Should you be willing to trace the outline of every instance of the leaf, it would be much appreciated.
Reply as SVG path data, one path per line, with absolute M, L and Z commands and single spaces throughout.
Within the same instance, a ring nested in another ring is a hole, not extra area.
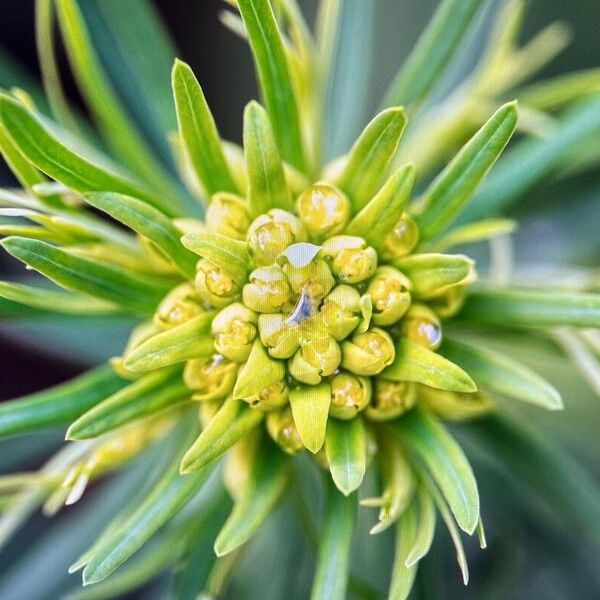
M 440 4 L 431 20 L 420 36 L 418 41 L 396 75 L 387 92 L 383 101 L 383 106 L 401 105 L 413 106 L 421 103 L 440 78 L 464 36 L 478 8 L 481 4 L 481 0 L 446 0 Z
M 322 448 L 325 441 L 326 430 L 331 399 L 331 392 L 329 384 L 323 383 L 316 386 L 301 385 L 289 391 L 289 398 L 293 419 L 303 444 L 309 451 L 315 454 Z
M 0 282 L 0 297 L 27 306 L 45 311 L 81 315 L 100 315 L 116 313 L 119 309 L 117 305 L 80 293 L 36 287 L 10 282 Z
M 105 300 L 111 301 L 136 314 L 147 315 L 153 313 L 157 304 L 175 282 L 129 271 L 117 266 L 70 254 L 45 242 L 27 238 L 9 237 L 0 242 L 7 252 L 61 286 L 81 291 Z
M 389 424 L 406 445 L 411 453 L 423 463 L 439 487 L 460 527 L 470 535 L 474 532 L 479 520 L 479 494 L 473 472 L 460 447 L 437 419 L 423 410 L 416 409 Z
M 474 290 L 469 295 L 460 315 L 461 319 L 479 322 L 487 325 L 521 327 L 547 327 L 565 325 L 580 327 L 600 327 L 600 294 L 554 290 L 527 290 L 496 288 L 491 287 Z
M 371 246 L 379 252 L 384 249 L 387 234 L 391 232 L 395 225 L 401 218 L 415 181 L 415 170 L 413 165 L 409 164 L 397 170 L 371 200 L 355 215 L 346 228 L 345 233 L 349 235 L 361 237 Z
M 260 392 L 273 383 L 283 380 L 286 374 L 286 370 L 283 362 L 272 359 L 268 354 L 266 349 L 260 341 L 256 340 L 253 345 L 248 359 L 239 372 L 232 394 L 234 398 L 244 400 Z
M 397 259 L 393 262 L 394 266 L 401 270 L 412 282 L 411 294 L 416 298 L 427 299 L 438 296 L 454 286 L 471 282 L 474 278 L 474 262 L 465 255 L 451 255 L 435 253 L 419 253 Z
M 176 59 L 172 72 L 172 84 L 180 135 L 190 162 L 205 191 L 209 197 L 218 191 L 239 192 L 227 164 L 215 122 L 202 90 L 189 65 Z
M 250 260 L 245 242 L 235 240 L 223 235 L 205 232 L 198 232 L 185 234 L 181 239 L 181 243 L 189 250 L 211 261 L 221 270 L 228 274 L 239 286 L 243 286 L 247 281 L 247 276 L 250 269 Z
M 388 600 L 405 600 L 409 595 L 412 588 L 417 568 L 413 565 L 407 565 L 407 558 L 414 543 L 415 538 L 418 533 L 418 526 L 417 515 L 413 500 L 402 514 L 397 522 L 396 529 L 394 558 L 390 585 L 389 589 Z
M 367 442 L 364 421 L 359 417 L 344 421 L 338 420 L 334 418 L 328 419 L 325 443 L 326 454 L 332 478 L 336 486 L 346 497 L 353 492 L 360 487 L 366 471 L 366 446 Z
M 230 397 L 225 402 L 204 429 L 196 441 L 189 449 L 184 456 L 181 463 L 181 473 L 191 473 L 213 462 L 238 441 L 256 427 L 262 420 L 265 414 L 261 411 L 253 410 L 244 402 Z
M 466 372 L 456 365 L 434 352 L 408 339 L 400 339 L 396 347 L 396 355 L 393 363 L 379 374 L 382 378 L 394 381 L 412 381 L 439 389 L 458 392 L 477 392 L 477 386 Z
M 462 148 L 455 157 L 427 188 L 423 196 L 420 214 L 416 215 L 416 220 L 420 230 L 422 240 L 430 239 L 449 226 L 459 212 L 470 199 L 477 187 L 498 158 L 511 137 L 517 122 L 516 101 L 502 105 L 494 114 Z
M 43 172 L 77 192 L 84 194 L 88 192 L 109 190 L 137 197 L 162 210 L 169 216 L 180 214 L 181 210 L 173 206 L 171 200 L 166 201 L 162 195 L 156 194 L 145 185 L 138 183 L 112 172 L 106 168 L 92 163 L 58 140 L 39 118 L 18 102 L 0 93 L 0 119 L 19 150 L 27 159 Z
M 250 460 L 248 479 L 235 503 L 232 511 L 218 535 L 214 545 L 214 550 L 217 556 L 223 556 L 230 553 L 250 539 L 274 509 L 277 503 L 282 495 L 287 484 L 289 461 L 284 453 L 263 435 L 259 446 Z
M 284 45 L 269 0 L 239 0 L 237 4 L 246 28 L 258 77 L 262 97 L 267 109 L 281 154 L 284 160 L 301 171 L 305 168 L 305 161 L 298 110 L 287 62 Z
M 435 531 L 436 517 L 435 506 L 431 496 L 423 485 L 418 485 L 417 490 L 418 513 L 417 530 L 413 542 L 405 562 L 406 566 L 409 567 L 415 564 L 423 558 L 428 552 L 432 543 Z
M 506 356 L 492 351 L 480 346 L 476 346 L 465 342 L 446 338 L 440 352 L 448 359 L 464 368 L 474 379 L 480 387 L 486 388 L 503 395 L 551 410 L 559 410 L 563 408 L 562 400 L 559 392 L 550 383 L 526 366 Z
M 88 204 L 106 213 L 116 220 L 122 223 L 137 233 L 149 239 L 170 261 L 185 278 L 193 278 L 196 271 L 196 257 L 182 246 L 180 241 L 181 233 L 164 213 L 142 201 L 130 196 L 108 192 L 98 192 L 85 195 L 84 198 Z
M 183 382 L 180 370 L 175 371 L 169 370 L 152 373 L 138 380 L 103 400 L 78 418 L 69 428 L 66 435 L 66 440 L 80 440 L 94 438 L 104 433 L 115 429 L 132 421 L 146 417 L 190 399 L 191 392 Z
M 66 383 L 26 396 L 0 403 L 0 437 L 6 437 L 57 425 L 65 425 L 82 414 L 102 400 L 125 386 L 127 382 L 119 377 L 107 366 L 101 366 L 73 379 Z
M 315 574 L 310 599 L 315 600 L 345 600 L 348 583 L 350 567 L 350 555 L 355 524 L 357 500 L 355 494 L 345 497 L 329 482 L 327 488 L 327 510 L 323 529 L 321 533 Z
M 252 217 L 256 217 L 274 208 L 280 208 L 293 213 L 294 203 L 287 184 L 281 159 L 268 114 L 257 102 L 253 101 L 246 106 L 244 113 L 244 127 L 243 140 L 249 184 L 249 210 Z
M 402 108 L 390 108 L 381 112 L 371 120 L 352 147 L 341 172 L 335 182 L 338 187 L 349 195 L 354 213 L 359 212 L 374 195 L 383 176 L 394 155 L 406 123 L 406 118 Z
M 149 371 L 197 357 L 208 356 L 214 352 L 213 340 L 210 334 L 210 326 L 215 312 L 206 312 L 188 320 L 184 323 L 157 334 L 144 341 L 125 357 L 124 367 L 134 372 Z
M 446 234 L 440 238 L 425 245 L 423 250 L 434 252 L 443 252 L 450 248 L 460 245 L 469 244 L 489 239 L 501 235 L 506 235 L 515 231 L 517 227 L 517 223 L 511 219 L 506 219 L 498 218 L 496 219 L 486 219 L 463 225 L 452 229 Z

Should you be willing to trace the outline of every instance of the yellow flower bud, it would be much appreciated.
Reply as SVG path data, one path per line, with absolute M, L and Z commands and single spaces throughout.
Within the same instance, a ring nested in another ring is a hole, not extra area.
M 212 321 L 211 329 L 214 339 L 215 350 L 233 362 L 243 362 L 247 360 L 257 333 L 257 315 L 240 303 L 235 303 L 226 307 L 218 313 Z
M 263 314 L 258 317 L 258 324 L 260 339 L 263 344 L 267 349 L 270 356 L 274 358 L 284 359 L 292 356 L 299 346 L 299 332 L 298 327 L 288 322 L 286 316 L 282 314 Z
M 239 295 L 240 289 L 239 287 L 228 274 L 224 272 L 208 259 L 202 258 L 197 262 L 197 271 L 195 281 L 196 289 L 201 298 L 211 305 L 218 308 L 228 305 Z
M 400 325 L 400 331 L 401 335 L 429 349 L 434 350 L 440 346 L 442 339 L 442 332 L 440 320 L 434 312 L 425 305 L 416 303 L 411 305 Z
M 346 285 L 339 285 L 333 289 L 325 299 L 320 309 L 320 315 L 327 332 L 335 339 L 340 341 L 346 338 L 358 325 L 361 319 L 361 298 L 359 292 L 353 287 Z
M 395 349 L 393 341 L 389 334 L 383 330 L 378 328 L 371 328 L 367 332 L 355 334 L 350 341 L 345 341 L 342 345 L 342 367 L 355 374 L 367 376 L 372 375 L 376 375 L 393 362 L 395 355 Z
M 291 408 L 287 407 L 280 410 L 269 412 L 266 417 L 266 427 L 269 434 L 282 450 L 289 454 L 296 454 L 304 447 L 293 419 Z
M 225 399 L 231 392 L 236 381 L 238 364 L 229 361 L 219 354 L 215 354 L 210 357 L 205 357 L 188 360 L 185 365 L 183 375 L 184 382 L 193 392 L 192 399 L 198 401 L 206 401 L 210 402 Z
M 353 284 L 363 281 L 371 277 L 376 270 L 378 257 L 374 248 L 368 246 L 363 238 L 352 236 L 334 236 L 326 241 L 321 247 L 321 254 L 327 261 L 336 277 L 342 282 Z
M 204 311 L 201 300 L 193 286 L 189 283 L 183 283 L 169 292 L 165 298 L 161 301 L 153 318 L 154 323 L 162 328 L 167 328 L 182 324 L 188 320 Z
M 411 409 L 416 403 L 416 388 L 414 384 L 409 382 L 396 382 L 388 381 L 376 378 L 374 382 L 374 388 L 371 403 L 367 408 L 366 413 L 367 417 L 376 421 L 384 421 L 394 419 Z
M 246 203 L 243 199 L 233 194 L 225 192 L 219 192 L 213 196 L 207 208 L 205 218 L 208 228 L 211 232 L 221 234 L 237 240 L 244 240 L 248 229 L 250 225 L 250 218 L 247 210 Z
M 430 300 L 428 304 L 440 318 L 445 319 L 449 318 L 457 314 L 463 306 L 466 295 L 466 286 L 457 285 L 450 288 L 440 295 Z
M 316 299 L 321 299 L 328 294 L 335 284 L 331 271 L 325 261 L 320 259 L 314 259 L 308 264 L 301 267 L 297 267 L 288 262 L 283 263 L 283 270 L 287 277 L 293 292 L 297 294 L 304 292 L 310 297 Z
M 399 320 L 405 313 L 410 306 L 411 298 L 410 291 L 411 283 L 409 279 L 397 269 L 387 266 L 383 266 L 378 268 L 367 289 L 367 293 L 371 296 L 373 307 L 373 312 L 372 319 L 375 324 L 381 326 L 388 326 L 393 324 Z
M 305 341 L 290 360 L 288 365 L 289 371 L 294 378 L 301 382 L 313 385 L 320 383 L 321 379 L 332 374 L 338 367 L 340 363 L 341 355 L 340 347 L 334 339 L 330 337 L 316 338 Z
M 340 372 L 333 377 L 330 383 L 331 387 L 331 401 L 329 413 L 333 417 L 346 420 L 354 418 L 358 413 L 366 409 L 371 399 L 371 382 L 369 377 L 361 377 L 345 372 Z
M 268 385 L 260 391 L 244 399 L 247 402 L 254 408 L 259 409 L 264 411 L 268 411 L 282 407 L 286 405 L 288 401 L 288 389 L 285 381 L 281 380 Z
M 399 258 L 410 254 L 417 244 L 419 240 L 419 232 L 417 224 L 409 215 L 405 214 L 396 224 L 385 240 L 385 249 L 383 253 L 384 258 L 388 259 L 395 258 Z
M 250 225 L 247 235 L 248 248 L 251 258 L 257 266 L 264 266 L 272 264 L 287 247 L 297 242 L 306 241 L 307 235 L 303 225 L 297 217 L 290 213 L 280 209 L 272 209 L 265 214 L 258 216 Z
M 348 222 L 350 215 L 350 205 L 348 200 L 342 192 L 333 186 L 323 183 L 319 183 L 308 186 L 300 195 L 297 201 L 297 212 L 311 239 L 318 241 L 343 230 Z
M 278 265 L 273 265 L 266 267 L 261 267 L 253 271 L 249 277 L 249 283 L 244 286 L 242 292 L 242 296 L 244 305 L 257 312 L 266 313 L 274 313 L 282 309 L 290 300 L 292 293 L 286 276 L 282 270 Z

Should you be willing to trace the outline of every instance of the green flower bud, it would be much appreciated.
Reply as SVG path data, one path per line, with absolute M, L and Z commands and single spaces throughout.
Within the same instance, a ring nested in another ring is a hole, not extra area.
M 265 214 L 258 216 L 250 225 L 247 235 L 248 248 L 251 258 L 257 266 L 264 266 L 272 264 L 287 247 L 297 242 L 306 241 L 307 237 L 304 227 L 298 218 L 292 214 L 280 209 L 272 209 Z
M 196 289 L 201 298 L 207 302 L 212 306 L 219 308 L 229 304 L 239 295 L 240 289 L 230 276 L 219 268 L 213 263 L 207 259 L 201 258 L 197 264 L 197 271 L 195 281 Z
M 409 291 L 411 286 L 410 280 L 397 269 L 388 266 L 384 266 L 377 269 L 373 278 L 369 284 L 367 292 L 371 297 L 373 305 L 373 314 L 372 319 L 375 324 L 381 326 L 388 326 L 393 324 L 399 320 L 405 313 L 410 306 L 411 296 Z
M 226 307 L 218 313 L 212 321 L 211 330 L 214 337 L 215 350 L 230 360 L 238 363 L 246 361 L 250 353 L 256 334 L 257 315 L 240 303 L 235 303 Z
M 341 341 L 350 335 L 358 325 L 361 319 L 361 298 L 359 292 L 353 287 L 346 285 L 339 285 L 333 289 L 325 299 L 320 309 L 320 315 L 327 332 L 336 340 Z
M 271 383 L 260 391 L 244 399 L 247 402 L 254 408 L 266 411 L 270 411 L 285 406 L 288 402 L 288 390 L 285 380 Z
M 249 277 L 249 283 L 244 286 L 242 292 L 243 303 L 252 310 L 263 313 L 273 313 L 279 311 L 288 303 L 291 298 L 292 293 L 286 276 L 282 270 L 278 265 L 272 265 L 268 267 L 261 267 L 253 271 Z
M 237 364 L 229 361 L 219 354 L 215 354 L 211 356 L 188 360 L 185 365 L 183 375 L 184 384 L 193 391 L 192 400 L 211 402 L 224 399 L 231 393 L 237 377 Z
M 201 300 L 193 286 L 189 283 L 183 283 L 170 291 L 160 303 L 153 318 L 154 323 L 162 328 L 169 328 L 183 323 L 204 311 Z
M 416 387 L 413 383 L 407 382 L 395 382 L 375 378 L 374 387 L 371 403 L 367 408 L 366 413 L 367 417 L 375 421 L 384 421 L 394 419 L 411 409 L 416 403 Z
M 442 332 L 440 320 L 437 316 L 431 309 L 424 305 L 415 303 L 411 305 L 400 325 L 400 331 L 401 335 L 429 349 L 434 350 L 440 346 L 442 339 Z
M 283 359 L 290 358 L 299 347 L 299 335 L 298 328 L 294 325 L 288 323 L 286 316 L 282 314 L 263 314 L 258 317 L 258 324 L 260 339 L 263 344 L 268 350 L 269 355 L 275 358 Z
M 342 282 L 353 284 L 366 280 L 372 276 L 377 266 L 377 254 L 374 248 L 368 246 L 363 238 L 352 236 L 333 236 L 322 245 L 321 254 L 328 262 L 334 275 Z
M 450 288 L 441 295 L 430 300 L 428 304 L 440 318 L 445 319 L 449 318 L 457 314 L 463 306 L 466 295 L 466 286 L 462 286 L 458 285 Z
M 332 417 L 346 420 L 354 418 L 358 413 L 366 409 L 371 399 L 372 389 L 370 378 L 356 376 L 350 373 L 344 372 L 340 372 L 333 377 L 330 383 L 331 387 L 331 401 L 329 413 Z
M 287 453 L 292 455 L 298 453 L 304 447 L 293 419 L 291 410 L 289 406 L 280 410 L 269 412 L 266 417 L 266 427 L 268 432 L 271 437 L 279 446 L 283 450 Z
M 328 294 L 335 285 L 335 281 L 329 268 L 325 261 L 320 259 L 315 259 L 305 266 L 297 267 L 288 262 L 284 262 L 283 266 L 283 270 L 287 277 L 291 287 L 294 293 L 299 294 L 303 291 L 309 297 L 315 299 L 321 299 Z
M 391 232 L 387 236 L 385 240 L 385 248 L 383 255 L 385 259 L 399 258 L 410 254 L 416 246 L 419 240 L 419 232 L 417 224 L 409 215 L 405 214 L 395 225 Z
M 243 199 L 233 194 L 224 192 L 221 192 L 214 195 L 206 211 L 205 218 L 208 229 L 212 232 L 227 236 L 234 239 L 241 240 L 245 240 L 247 231 L 250 225 L 250 218 L 247 210 L 246 203 Z
M 341 353 L 340 348 L 336 341 L 330 337 L 311 339 L 302 344 L 300 348 L 289 361 L 288 367 L 291 374 L 294 378 L 301 382 L 313 385 L 317 385 L 323 377 L 329 376 L 338 368 L 341 358 Z
M 343 230 L 348 222 L 350 215 L 350 205 L 348 200 L 342 192 L 329 184 L 318 183 L 309 186 L 299 195 L 297 202 L 297 212 L 301 221 L 306 228 L 311 239 L 318 241 Z
M 393 362 L 395 355 L 395 348 L 392 339 L 387 332 L 378 328 L 371 328 L 367 332 L 355 334 L 350 341 L 347 341 L 342 344 L 342 367 L 355 374 L 367 376 L 376 375 Z

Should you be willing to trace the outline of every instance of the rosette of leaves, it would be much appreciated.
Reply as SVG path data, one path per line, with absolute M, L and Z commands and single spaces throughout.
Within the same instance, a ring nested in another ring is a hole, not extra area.
M 511 149 L 501 171 L 486 177 L 515 131 L 522 108 L 501 98 L 542 63 L 531 45 L 515 50 L 512 40 L 522 4 L 508 2 L 480 70 L 452 96 L 442 122 L 422 108 L 476 14 L 479 2 L 444 1 L 385 96 L 384 105 L 340 158 L 324 160 L 326 101 L 333 80 L 340 2 L 323 1 L 313 35 L 293 0 L 237 0 L 223 21 L 250 43 L 262 98 L 244 110 L 242 147 L 221 139 L 202 90 L 190 67 L 177 59 L 172 68 L 172 105 L 150 80 L 143 85 L 146 120 L 132 121 L 123 98 L 116 95 L 87 28 L 96 17 L 106 19 L 116 40 L 129 45 L 134 65 L 142 60 L 141 38 L 124 30 L 123 5 L 38 1 L 37 21 L 42 72 L 54 121 L 42 113 L 28 93 L 17 88 L 0 95 L 0 150 L 24 189 L 1 191 L 3 248 L 57 286 L 17 282 L 0 283 L 4 310 L 138 319 L 120 356 L 61 387 L 4 404 L 0 410 L 0 432 L 4 437 L 67 424 L 67 444 L 38 471 L 3 475 L 0 538 L 4 542 L 40 505 L 47 515 L 79 501 L 91 481 L 121 467 L 136 475 L 134 492 L 79 557 L 74 557 L 70 572 L 83 570 L 84 596 L 106 597 L 131 590 L 168 568 L 176 570 L 175 595 L 220 594 L 247 543 L 282 501 L 295 501 L 316 554 L 311 598 L 342 598 L 369 593 L 351 571 L 351 553 L 358 510 L 378 509 L 371 535 L 395 530 L 388 596 L 395 599 L 408 597 L 420 562 L 430 549 L 439 515 L 450 533 L 465 584 L 469 576 L 460 531 L 485 540 L 477 481 L 466 456 L 445 423 L 461 420 L 508 455 L 527 448 L 540 470 L 557 467 L 568 484 L 592 487 L 583 475 L 578 484 L 569 464 L 546 465 L 536 444 L 499 418 L 503 397 L 551 411 L 563 408 L 558 389 L 515 357 L 491 348 L 486 337 L 509 326 L 525 338 L 549 333 L 562 342 L 591 380 L 596 377 L 600 296 L 592 291 L 546 285 L 520 286 L 504 280 L 506 237 L 517 225 L 497 215 L 545 175 L 564 148 L 563 141 L 533 140 Z M 596 79 L 583 76 L 573 84 L 552 83 L 525 91 L 525 130 L 544 122 L 540 112 L 590 95 L 557 125 L 573 148 L 600 124 Z M 74 74 L 98 127 L 96 135 L 69 107 L 58 83 L 51 32 L 55 12 Z M 488 275 L 478 280 L 473 260 L 455 248 L 491 239 L 492 263 Z M 142 35 L 158 36 L 158 26 L 143 2 L 134 8 Z M 588 519 L 599 514 L 598 501 L 588 500 Z M 311 472 L 309 490 L 302 482 L 300 470 Z M 162 42 L 160 60 L 170 52 Z

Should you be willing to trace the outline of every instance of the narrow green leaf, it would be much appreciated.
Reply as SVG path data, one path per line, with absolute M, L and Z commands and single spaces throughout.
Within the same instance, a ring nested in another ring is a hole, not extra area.
M 172 84 L 180 135 L 190 162 L 205 191 L 209 197 L 218 191 L 238 192 L 226 161 L 216 125 L 201 88 L 189 65 L 176 59 L 172 72 Z
M 149 371 L 197 357 L 208 356 L 214 351 L 213 339 L 210 334 L 210 326 L 215 312 L 206 312 L 188 320 L 184 323 L 157 334 L 144 341 L 125 357 L 125 367 L 133 372 Z
M 315 386 L 301 385 L 297 388 L 290 390 L 289 399 L 294 421 L 301 439 L 305 447 L 315 455 L 324 445 L 331 397 L 330 386 L 325 383 Z
M 293 200 L 287 184 L 281 159 L 269 118 L 267 113 L 257 102 L 253 101 L 246 106 L 244 113 L 244 131 L 243 138 L 249 185 L 249 208 L 251 216 L 255 217 L 266 212 L 271 209 L 278 208 L 293 212 L 294 208 Z
M 415 170 L 413 165 L 409 164 L 397 170 L 371 200 L 355 215 L 346 228 L 345 234 L 361 237 L 366 240 L 369 245 L 379 251 L 383 250 L 386 237 L 400 219 L 412 190 L 415 179 Z
M 64 425 L 76 418 L 105 398 L 122 388 L 128 383 L 119 377 L 107 366 L 101 366 L 75 378 L 68 382 L 31 395 L 11 400 L 0 404 L 0 437 L 7 437 L 56 425 Z
M 99 192 L 84 195 L 87 203 L 106 213 L 116 220 L 122 223 L 137 233 L 149 239 L 170 261 L 185 278 L 194 278 L 197 258 L 183 247 L 180 241 L 181 233 L 164 213 L 142 201 L 132 197 L 110 192 Z
M 244 402 L 230 397 L 209 422 L 196 441 L 186 453 L 181 462 L 181 473 L 188 473 L 193 472 L 209 464 L 215 460 L 260 423 L 265 415 L 262 411 L 252 409 Z
M 284 160 L 300 170 L 304 171 L 305 161 L 298 111 L 283 42 L 269 0 L 238 0 L 238 6 L 247 31 L 261 90 L 262 97 L 268 111 L 279 149 Z
M 418 515 L 418 522 L 416 534 L 405 562 L 406 566 L 409 567 L 415 564 L 427 554 L 431 546 L 435 531 L 436 517 L 435 506 L 431 496 L 423 485 L 419 485 L 417 489 Z
M 117 266 L 70 254 L 45 242 L 25 238 L 12 237 L 2 240 L 0 244 L 13 256 L 61 286 L 77 290 L 117 304 L 134 313 L 144 315 L 152 314 L 156 306 L 169 289 L 174 285 L 174 281 L 132 272 Z
M 223 556 L 231 552 L 249 540 L 264 522 L 275 507 L 286 487 L 288 476 L 289 460 L 281 450 L 263 436 L 250 461 L 248 479 L 234 505 L 233 510 L 219 533 L 214 545 L 214 549 L 217 556 Z
M 472 196 L 477 187 L 498 158 L 511 137 L 517 122 L 516 102 L 511 102 L 498 109 L 494 114 L 465 145 L 455 157 L 428 187 L 424 194 L 422 202 L 422 211 L 416 217 L 420 230 L 422 240 L 434 237 L 449 225 Z
M 460 447 L 437 419 L 423 410 L 416 409 L 389 425 L 401 438 L 408 448 L 425 466 L 441 490 L 460 527 L 470 535 L 474 532 L 479 520 L 479 495 L 474 475 L 470 466 Z
M 363 419 L 359 418 L 343 421 L 332 418 L 328 420 L 325 444 L 326 454 L 332 478 L 336 486 L 346 497 L 360 487 L 366 471 L 366 448 L 367 438 Z
M 211 261 L 220 269 L 229 275 L 239 286 L 243 286 L 247 281 L 247 276 L 250 269 L 250 260 L 245 242 L 238 241 L 223 235 L 204 232 L 188 233 L 181 238 L 181 243 L 189 250 Z
M 550 383 L 526 366 L 506 356 L 492 351 L 480 346 L 476 346 L 465 342 L 446 338 L 440 351 L 442 355 L 463 368 L 470 374 L 480 387 L 487 389 L 512 398 L 551 410 L 559 410 L 563 408 L 562 400 L 559 392 Z
M 347 596 L 347 591 L 350 568 L 350 555 L 355 524 L 357 502 L 356 495 L 344 497 L 333 484 L 329 482 L 327 488 L 327 509 L 324 526 L 321 533 L 315 574 L 310 599 L 315 600 L 345 600 Z
M 341 172 L 336 180 L 336 185 L 348 194 L 352 204 L 353 212 L 357 213 L 368 203 L 377 191 L 380 182 L 394 155 L 406 123 L 405 114 L 403 108 L 389 108 L 380 113 L 368 124 L 352 147 Z
M 285 366 L 283 362 L 274 359 L 269 356 L 264 345 L 257 339 L 253 345 L 248 359 L 239 372 L 232 394 L 234 398 L 244 400 L 260 392 L 272 384 L 283 380 L 286 374 Z
M 383 100 L 383 106 L 402 105 L 416 105 L 423 101 L 428 93 L 439 80 L 464 36 L 481 2 L 480 0 L 445 0 L 438 7 L 433 17 L 394 79 Z
M 413 500 L 402 514 L 397 522 L 396 529 L 394 558 L 388 600 L 405 600 L 409 595 L 412 588 L 416 572 L 416 565 L 407 565 L 407 558 L 413 546 L 415 538 L 418 533 L 418 525 L 417 514 Z
M 381 378 L 399 381 L 412 381 L 439 389 L 458 392 L 472 392 L 477 391 L 477 386 L 466 372 L 456 365 L 438 354 L 408 339 L 400 339 L 396 347 L 396 355 L 393 363 L 381 372 Z
M 424 245 L 423 250 L 434 252 L 443 252 L 455 246 L 474 243 L 498 236 L 512 233 L 517 227 L 517 223 L 511 219 L 506 219 L 498 218 L 496 219 L 485 219 L 453 228 L 446 234 L 436 240 Z
M 173 370 L 152 373 L 138 380 L 108 397 L 78 418 L 69 428 L 66 435 L 66 440 L 80 440 L 94 438 L 106 432 L 117 428 L 132 421 L 152 415 L 164 409 L 175 405 L 190 398 L 191 392 L 183 382 L 180 370 Z
M 579 327 L 600 327 L 600 294 L 569 292 L 553 290 L 530 290 L 482 288 L 470 293 L 460 315 L 464 319 L 497 326 L 530 327 L 548 327 L 564 325 Z

